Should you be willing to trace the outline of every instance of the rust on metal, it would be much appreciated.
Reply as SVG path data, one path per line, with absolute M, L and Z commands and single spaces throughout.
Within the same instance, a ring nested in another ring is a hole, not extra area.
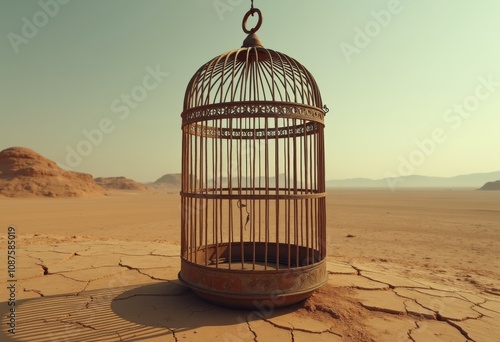
M 294 59 L 284 54 L 264 47 L 255 33 L 262 25 L 262 13 L 253 6 L 243 19 L 243 29 L 248 35 L 241 48 L 230 51 L 214 58 L 198 69 L 187 86 L 182 115 L 181 256 L 181 270 L 178 278 L 203 298 L 222 305 L 249 308 L 270 299 L 275 306 L 289 305 L 304 299 L 326 282 L 326 243 L 324 119 L 326 113 L 316 81 L 307 69 Z M 248 30 L 246 25 L 247 18 L 256 13 L 259 18 L 255 28 Z

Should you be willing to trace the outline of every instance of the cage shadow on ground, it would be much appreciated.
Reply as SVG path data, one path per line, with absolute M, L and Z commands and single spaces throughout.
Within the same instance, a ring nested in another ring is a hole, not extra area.
M 247 322 L 284 315 L 296 310 L 301 304 L 294 305 L 282 308 L 274 308 L 271 301 L 253 310 L 244 310 L 228 308 L 212 304 L 202 299 L 189 289 L 176 280 L 165 283 L 150 284 L 125 291 L 114 299 L 111 305 L 113 312 L 118 316 L 128 321 L 144 326 L 167 329 L 178 334 L 199 329 L 205 327 L 223 327 L 224 335 L 239 336 L 249 334 Z
M 16 301 L 16 334 L 8 333 L 8 316 L 10 307 L 5 302 L 0 305 L 1 320 L 0 341 L 11 342 L 61 342 L 94 341 L 147 340 L 171 334 L 168 330 L 151 329 L 151 327 L 142 326 L 126 320 L 114 313 L 111 309 L 113 299 L 125 292 L 142 285 L 131 285 L 121 287 L 100 289 L 82 292 L 77 295 L 73 293 L 60 294 L 20 300 Z
M 247 327 L 247 320 L 258 320 L 258 311 L 251 311 L 222 308 L 206 302 L 175 280 L 148 284 L 140 284 L 111 288 L 106 288 L 82 292 L 77 295 L 72 293 L 18 300 L 16 304 L 16 335 L 8 333 L 8 316 L 10 307 L 4 302 L 0 303 L 1 325 L 0 340 L 7 342 L 36 342 L 119 341 L 143 341 L 168 338 L 172 334 L 193 331 L 200 328 L 213 327 L 226 327 L 222 330 L 236 337 L 242 334 L 242 326 Z M 279 309 L 275 310 L 271 307 L 266 307 L 263 313 L 266 317 L 276 316 L 293 311 L 293 307 Z

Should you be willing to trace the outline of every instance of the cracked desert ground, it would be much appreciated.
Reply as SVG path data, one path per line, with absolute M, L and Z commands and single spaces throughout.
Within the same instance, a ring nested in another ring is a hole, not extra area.
M 19 199 L 0 198 L 2 292 L 0 341 L 296 341 L 500 341 L 500 191 L 444 190 L 330 190 L 327 200 L 328 251 L 329 283 L 304 303 L 281 309 L 267 308 L 255 312 L 220 308 L 205 302 L 178 283 L 180 228 L 180 196 L 156 191 L 138 192 L 115 191 L 99 197 L 66 199 L 30 198 Z M 7 227 L 15 225 L 17 236 L 16 335 L 8 333 L 7 276 Z

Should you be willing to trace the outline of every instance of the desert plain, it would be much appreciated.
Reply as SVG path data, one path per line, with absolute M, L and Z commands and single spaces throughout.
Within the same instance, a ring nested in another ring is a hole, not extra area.
M 176 192 L 153 189 L 145 191 L 108 190 L 104 194 L 72 198 L 0 198 L 0 255 L 2 290 L 0 341 L 296 341 L 500 341 L 500 191 L 478 191 L 471 189 L 330 189 L 327 196 L 328 284 L 306 301 L 287 308 L 262 307 L 253 311 L 227 309 L 204 302 L 178 281 L 180 230 L 180 195 Z M 16 240 L 15 303 L 15 334 L 9 333 L 9 319 L 7 258 L 8 226 L 15 227 Z

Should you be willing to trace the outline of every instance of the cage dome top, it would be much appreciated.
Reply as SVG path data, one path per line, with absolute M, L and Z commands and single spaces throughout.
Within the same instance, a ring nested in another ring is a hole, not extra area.
M 184 111 L 199 107 L 221 104 L 240 102 L 265 102 L 296 104 L 314 107 L 321 110 L 323 106 L 320 91 L 312 74 L 299 62 L 285 54 L 265 48 L 256 34 L 262 23 L 262 13 L 256 8 L 252 8 L 245 16 L 243 20 L 243 29 L 248 35 L 244 41 L 242 47 L 222 54 L 214 58 L 199 68 L 190 81 L 185 92 L 184 105 Z M 256 13 L 259 17 L 257 26 L 249 30 L 245 27 L 248 16 Z

